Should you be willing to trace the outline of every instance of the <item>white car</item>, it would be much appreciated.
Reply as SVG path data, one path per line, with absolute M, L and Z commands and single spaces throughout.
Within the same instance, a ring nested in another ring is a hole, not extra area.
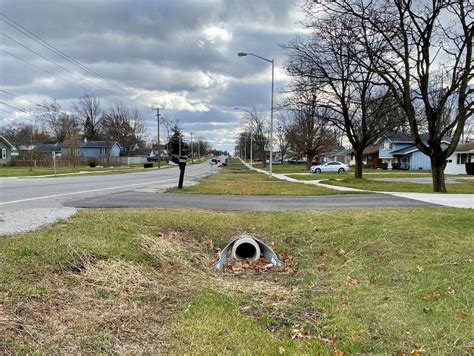
M 342 173 L 346 171 L 349 171 L 349 166 L 340 162 L 336 161 L 331 161 L 324 164 L 311 166 L 310 170 L 312 173 L 331 172 L 335 172 Z

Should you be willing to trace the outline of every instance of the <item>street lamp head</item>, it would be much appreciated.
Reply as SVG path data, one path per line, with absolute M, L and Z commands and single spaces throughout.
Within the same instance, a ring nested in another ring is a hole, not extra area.
M 238 55 L 240 57 L 246 56 L 249 54 L 244 52 L 239 52 Z

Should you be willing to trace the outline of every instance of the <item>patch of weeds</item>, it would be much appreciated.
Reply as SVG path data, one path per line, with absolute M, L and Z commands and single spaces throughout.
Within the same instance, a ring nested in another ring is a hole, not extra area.
M 111 299 L 114 297 L 114 293 L 113 292 L 103 288 L 97 287 L 95 287 L 94 290 L 95 297 L 101 299 Z

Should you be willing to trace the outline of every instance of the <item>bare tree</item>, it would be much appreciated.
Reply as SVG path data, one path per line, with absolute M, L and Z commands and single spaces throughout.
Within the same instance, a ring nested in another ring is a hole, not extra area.
M 353 19 L 342 14 L 313 18 L 310 7 L 307 14 L 310 19 L 306 25 L 313 33 L 308 40 L 296 39 L 285 46 L 291 52 L 286 70 L 292 78 L 291 89 L 297 93 L 309 93 L 305 96 L 319 98 L 318 106 L 326 107 L 327 111 L 323 118 L 332 122 L 338 129 L 343 130 L 354 150 L 356 162 L 355 177 L 362 178 L 363 158 L 363 150 L 383 134 L 400 125 L 400 121 L 395 121 L 390 114 L 394 109 L 394 103 L 384 82 L 377 74 L 375 67 L 378 63 L 372 63 L 368 57 L 360 53 L 360 46 L 353 40 L 357 35 Z
M 143 122 L 136 109 L 131 110 L 124 106 L 117 104 L 116 106 L 111 108 L 102 118 L 102 129 L 104 137 L 109 140 L 118 142 L 121 146 L 125 155 L 130 155 L 134 148 L 141 143 L 144 130 Z
M 266 164 L 266 148 L 268 141 L 266 134 L 267 128 L 266 121 L 263 115 L 259 114 L 256 110 L 253 110 L 245 117 L 246 125 L 245 139 L 247 143 L 249 149 L 246 150 L 248 156 L 250 151 L 250 147 L 251 141 L 255 149 L 255 157 L 260 157 L 265 168 Z
M 410 126 L 411 136 L 417 148 L 423 153 L 430 157 L 434 192 L 446 192 L 444 173 L 447 158 L 453 153 L 464 130 L 466 121 L 473 113 L 473 98 L 474 90 L 472 83 L 474 77 L 472 51 L 474 8 L 474 3 L 468 0 L 426 1 L 398 0 L 385 0 L 368 2 L 361 0 L 338 0 L 325 8 L 335 16 L 350 16 L 354 22 L 354 27 L 360 29 L 354 39 L 363 49 L 356 56 L 361 64 L 366 63 L 359 56 L 369 57 L 370 63 L 364 65 L 372 67 L 385 83 L 398 104 L 404 111 Z M 452 133 L 452 139 L 450 145 L 443 145 L 443 136 Z M 446 107 L 454 103 L 449 116 Z M 427 139 L 423 140 L 423 133 L 427 133 Z M 417 106 L 421 107 L 421 112 L 417 112 Z
M 85 138 L 92 140 L 100 139 L 101 135 L 102 119 L 102 111 L 99 99 L 96 97 L 87 94 L 79 99 L 79 103 L 73 107 L 76 115 L 79 119 L 82 125 L 83 134 Z
M 63 142 L 70 138 L 74 132 L 74 136 L 79 133 L 80 127 L 77 117 L 74 116 L 62 110 L 61 106 L 55 101 L 43 104 L 41 116 L 44 117 L 45 122 L 53 138 L 58 142 Z
M 275 134 L 277 143 L 280 153 L 281 163 L 283 163 L 283 160 L 287 153 L 290 145 L 289 136 L 290 131 L 289 116 L 285 113 L 281 113 L 277 116 L 276 125 L 276 130 Z
M 313 159 L 316 155 L 328 150 L 332 146 L 336 144 L 334 133 L 328 120 L 327 119 L 328 109 L 320 106 L 316 94 L 308 92 L 295 93 L 289 101 L 287 109 L 290 116 L 290 123 L 288 128 L 290 140 L 299 154 L 306 157 L 306 165 L 309 170 Z

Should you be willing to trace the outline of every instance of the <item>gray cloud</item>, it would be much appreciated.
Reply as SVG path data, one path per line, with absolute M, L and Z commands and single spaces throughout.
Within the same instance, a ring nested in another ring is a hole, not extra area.
M 241 0 L 237 1 L 215 0 L 145 0 L 137 1 L 105 0 L 101 1 L 57 0 L 3 0 L 1 11 L 50 43 L 108 79 L 106 83 L 94 78 L 43 48 L 2 21 L 0 31 L 97 84 L 100 88 L 94 86 L 49 63 L 1 35 L 1 44 L 3 49 L 86 88 L 89 93 L 100 97 L 104 108 L 119 102 L 136 105 L 144 117 L 151 138 L 156 129 L 151 105 L 164 105 L 174 116 L 179 117 L 185 130 L 192 130 L 198 135 L 207 135 L 210 141 L 225 144 L 222 148 L 233 149 L 229 141 L 239 122 L 238 115 L 231 109 L 236 106 L 268 110 L 270 90 L 269 64 L 251 57 L 239 58 L 236 54 L 240 51 L 253 52 L 276 60 L 277 68 L 282 68 L 285 56 L 279 45 L 294 37 L 299 31 L 297 5 L 304 0 Z M 86 92 L 29 65 L 0 52 L 0 74 L 3 88 L 30 99 L 55 99 L 66 108 Z M 1 113 L 0 125 L 8 115 Z M 285 86 L 285 81 L 278 81 L 278 87 Z M 2 100 L 9 99 L 2 94 Z

